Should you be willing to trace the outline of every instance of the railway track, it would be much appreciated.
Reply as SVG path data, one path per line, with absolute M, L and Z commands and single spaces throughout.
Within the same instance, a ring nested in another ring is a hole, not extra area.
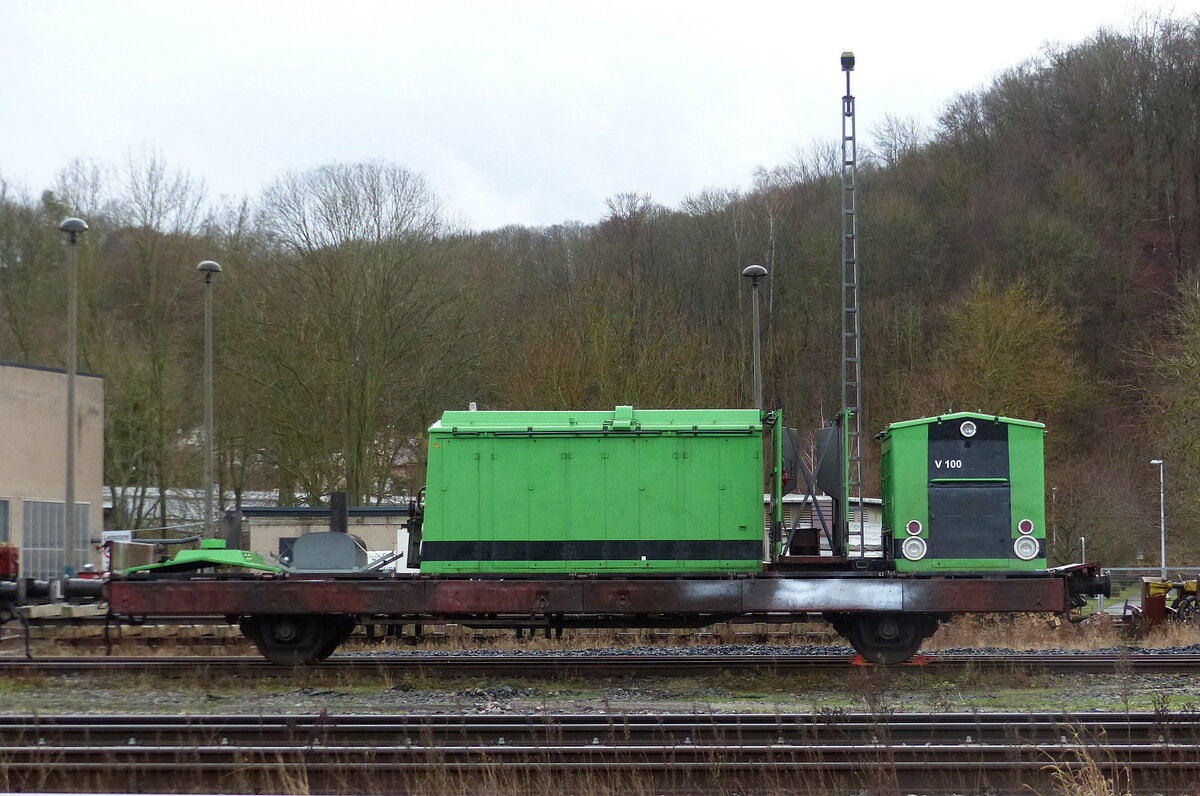
M 1200 779 L 1200 731 L 1193 715 L 1168 713 L 1032 714 L 816 714 L 618 715 L 570 715 L 212 716 L 187 719 L 159 716 L 0 716 L 0 739 L 6 752 L 0 770 L 8 789 L 49 788 L 60 782 L 111 787 L 115 776 L 126 787 L 159 787 L 186 777 L 189 786 L 265 786 L 299 778 L 312 790 L 347 790 L 372 780 L 377 788 L 420 786 L 432 792 L 473 783 L 536 782 L 540 776 L 562 788 L 573 778 L 614 785 L 623 777 L 669 791 L 709 788 L 719 782 L 753 788 L 787 784 L 789 791 L 882 785 L 922 788 L 922 792 L 968 788 L 1002 791 L 1049 779 L 1100 775 L 1126 786 L 1169 786 Z
M 601 677 L 654 676 L 687 676 L 724 672 L 742 672 L 765 669 L 778 673 L 851 670 L 859 664 L 847 655 L 763 655 L 741 654 L 644 655 L 508 654 L 452 654 L 338 655 L 308 671 L 386 671 L 393 674 L 416 673 L 459 676 Z M 1013 669 L 1068 673 L 1159 673 L 1200 671 L 1200 655 L 1173 653 L 1089 654 L 1046 654 L 1024 653 L 1008 655 L 943 655 L 921 656 L 912 662 L 887 668 L 893 671 L 933 671 Z M 294 671 L 252 656 L 104 657 L 0 657 L 0 674 L 60 673 L 81 674 L 111 672 L 131 673 L 186 674 L 205 669 L 244 673 L 280 674 Z

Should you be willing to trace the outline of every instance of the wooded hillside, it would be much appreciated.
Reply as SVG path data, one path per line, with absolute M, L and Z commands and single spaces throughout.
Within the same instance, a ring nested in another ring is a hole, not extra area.
M 63 363 L 65 293 L 60 219 L 78 214 L 92 225 L 81 245 L 80 365 L 107 377 L 106 481 L 116 485 L 168 487 L 198 484 L 203 283 L 194 265 L 213 258 L 225 268 L 215 285 L 219 470 L 224 489 L 280 488 L 284 501 L 311 502 L 339 487 L 365 503 L 412 493 L 421 481 L 420 465 L 396 467 L 414 456 L 426 427 L 447 407 L 570 409 L 741 406 L 750 404 L 749 287 L 740 269 L 759 262 L 771 271 L 764 289 L 766 395 L 802 430 L 824 424 L 837 412 L 839 353 L 839 155 L 835 143 L 813 146 L 788 164 L 759 171 L 750 190 L 705 190 L 671 209 L 636 191 L 611 197 L 605 217 L 593 222 L 475 232 L 451 225 L 434 186 L 398 164 L 338 164 L 281 176 L 255 199 L 239 204 L 209 202 L 202 182 L 147 154 L 116 166 L 75 160 L 36 198 L 0 178 L 0 359 L 59 367 Z M 1041 55 L 948 102 L 932 130 L 893 116 L 867 137 L 871 152 L 860 172 L 866 428 L 946 411 L 980 410 L 1047 423 L 1051 511 L 1061 561 L 1087 536 L 1089 552 L 1111 565 L 1157 560 L 1157 458 L 1166 458 L 1173 561 L 1200 561 L 1200 436 L 1195 429 L 1200 399 L 1200 19 L 1155 19 Z M 830 130 L 837 132 L 839 97 L 829 97 Z M 858 97 L 860 105 L 887 106 L 887 97 Z M 155 517 L 131 516 L 127 524 L 160 524 Z

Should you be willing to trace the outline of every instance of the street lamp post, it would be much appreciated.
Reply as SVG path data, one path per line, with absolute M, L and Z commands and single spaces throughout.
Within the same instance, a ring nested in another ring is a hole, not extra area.
M 750 279 L 752 286 L 752 303 L 753 323 L 752 327 L 753 341 L 753 373 L 754 405 L 760 412 L 763 410 L 761 356 L 759 296 L 759 287 L 761 280 L 767 276 L 768 272 L 763 266 L 754 264 L 746 267 L 742 272 L 742 276 Z
M 205 283 L 204 326 L 205 349 L 204 360 L 204 492 L 204 537 L 210 539 L 215 537 L 214 526 L 214 466 L 213 369 L 212 298 L 212 277 L 222 272 L 221 266 L 213 261 L 207 260 L 197 264 L 197 270 L 203 274 Z
M 72 574 L 77 553 L 78 534 L 75 495 L 76 417 L 77 333 L 77 283 L 78 261 L 77 247 L 80 236 L 88 229 L 87 222 L 75 217 L 70 217 L 60 222 L 59 229 L 67 236 L 67 342 L 66 347 L 67 387 L 66 438 L 66 467 L 64 540 L 63 553 L 65 574 Z
M 754 405 L 762 419 L 764 411 L 761 362 L 759 287 L 761 280 L 767 276 L 767 269 L 760 265 L 752 264 L 743 269 L 742 276 L 751 280 L 752 292 L 753 385 Z M 774 531 L 764 533 L 762 550 L 763 562 L 772 560 L 772 538 Z M 776 507 L 773 500 L 771 510 L 773 528 Z
M 1158 467 L 1160 479 L 1159 499 L 1160 509 L 1160 555 L 1161 577 L 1165 580 L 1167 576 L 1166 551 L 1165 501 L 1165 462 L 1161 459 L 1156 459 L 1149 462 Z
M 1052 487 L 1051 514 L 1050 528 L 1051 532 L 1051 550 L 1054 551 L 1057 549 L 1057 516 L 1056 505 L 1057 487 Z

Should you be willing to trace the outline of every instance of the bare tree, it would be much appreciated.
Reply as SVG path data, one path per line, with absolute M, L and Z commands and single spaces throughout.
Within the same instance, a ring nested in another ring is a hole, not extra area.
M 82 319 L 81 357 L 88 366 L 108 375 L 106 441 L 106 473 L 124 504 L 137 507 L 128 521 L 137 526 L 145 522 L 146 493 L 152 487 L 162 496 L 190 482 L 197 446 L 187 443 L 200 417 L 197 391 L 201 326 L 197 313 L 199 284 L 194 265 L 213 256 L 213 243 L 202 238 L 206 191 L 202 180 L 170 167 L 157 153 L 130 154 L 118 172 L 77 164 L 60 176 L 60 183 L 71 187 L 71 192 L 110 210 L 103 250 L 89 268 L 81 270 Z M 155 523 L 165 526 L 172 522 L 168 500 L 159 499 Z
M 310 254 L 321 249 L 353 242 L 359 243 L 417 239 L 428 240 L 443 230 L 441 202 L 428 186 L 424 177 L 402 167 L 375 162 L 352 164 L 331 164 L 304 172 L 288 172 L 269 186 L 262 196 L 263 223 L 266 229 L 294 250 Z
M 237 367 L 237 376 L 255 385 L 258 410 L 270 420 L 264 454 L 278 470 L 284 490 L 292 489 L 300 499 L 315 503 L 332 490 L 344 488 L 355 502 L 394 494 L 398 451 L 419 433 L 412 399 L 431 385 L 423 379 L 454 381 L 456 369 L 470 366 L 470 358 L 432 370 L 424 357 L 452 349 L 466 332 L 459 323 L 471 298 L 451 281 L 453 269 L 434 242 L 440 226 L 439 203 L 420 176 L 398 166 L 369 163 L 329 166 L 284 176 L 265 191 L 259 205 L 259 224 L 281 247 L 263 252 L 236 278 L 247 305 L 240 308 L 240 338 L 253 340 Z
M 881 121 L 871 129 L 873 143 L 871 153 L 880 160 L 884 166 L 891 167 L 897 165 L 905 155 L 919 150 L 929 142 L 930 134 L 926 127 L 915 116 L 899 117 L 886 113 Z

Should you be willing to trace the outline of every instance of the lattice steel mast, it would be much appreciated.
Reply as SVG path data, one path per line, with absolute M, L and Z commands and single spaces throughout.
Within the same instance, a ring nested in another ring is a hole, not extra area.
M 862 444 L 862 404 L 861 400 L 862 362 L 860 311 L 859 268 L 857 249 L 857 212 L 856 189 L 857 159 L 855 103 L 850 86 L 850 74 L 856 65 L 853 52 L 844 52 L 841 57 L 841 65 L 846 77 L 846 92 L 843 98 L 842 134 L 842 327 L 841 398 L 845 461 L 842 504 L 847 524 L 847 537 L 852 536 L 856 524 L 860 556 L 865 556 L 865 513 L 863 509 L 862 477 L 863 467 Z M 858 506 L 857 521 L 853 517 L 851 508 L 854 504 Z

